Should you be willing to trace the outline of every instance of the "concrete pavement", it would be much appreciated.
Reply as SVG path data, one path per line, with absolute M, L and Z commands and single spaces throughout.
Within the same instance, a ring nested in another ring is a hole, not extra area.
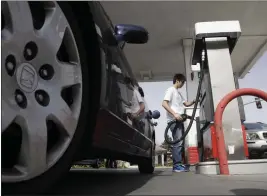
M 53 187 L 49 194 L 71 195 L 75 194 L 98 195 L 267 195 L 267 175 L 217 176 L 209 176 L 197 174 L 193 172 L 181 173 L 172 173 L 171 168 L 157 168 L 153 175 L 140 175 L 136 168 L 129 168 L 127 169 L 100 169 L 96 170 L 88 169 L 77 169 L 73 170 L 60 182 Z

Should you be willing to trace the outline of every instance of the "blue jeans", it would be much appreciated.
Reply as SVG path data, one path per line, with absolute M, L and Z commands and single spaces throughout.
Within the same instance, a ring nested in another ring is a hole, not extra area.
M 173 163 L 173 167 L 178 166 L 176 165 L 182 164 L 182 157 L 183 141 L 181 141 L 178 143 L 173 145 L 172 151 Z M 172 133 L 173 140 L 178 140 L 182 135 L 184 131 L 184 127 L 183 123 L 176 123 L 171 126 L 170 129 Z

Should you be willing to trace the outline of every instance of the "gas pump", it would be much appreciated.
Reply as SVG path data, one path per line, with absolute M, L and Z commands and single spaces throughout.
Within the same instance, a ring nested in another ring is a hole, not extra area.
M 200 159 L 202 162 L 198 163 L 196 167 L 196 173 L 211 174 L 221 174 L 225 175 L 234 174 L 247 174 L 266 173 L 267 160 L 247 160 L 248 154 L 248 150 L 246 140 L 246 133 L 241 121 L 241 116 L 243 111 L 235 98 L 245 95 L 250 95 L 259 97 L 267 101 L 267 93 L 256 89 L 236 89 L 236 83 L 231 60 L 231 54 L 241 34 L 241 29 L 238 21 L 218 21 L 214 22 L 204 22 L 195 24 L 195 36 L 192 57 L 192 66 L 200 63 L 203 56 L 203 51 L 206 51 L 206 60 L 199 70 L 201 76 L 199 102 L 199 117 L 197 118 L 198 142 L 202 150 Z
M 167 136 L 168 130 L 172 123 L 177 123 L 174 121 L 169 123 L 165 131 L 165 139 L 167 143 L 174 144 L 184 139 L 190 130 L 192 126 L 199 103 L 199 116 L 197 124 L 201 127 L 196 128 L 203 139 L 197 143 L 204 145 L 204 152 L 200 153 L 207 159 L 214 159 L 217 155 L 215 145 L 216 140 L 214 132 L 215 130 L 213 126 L 215 108 L 224 95 L 236 89 L 235 81 L 233 71 L 230 54 L 231 54 L 241 33 L 240 25 L 238 21 L 217 21 L 213 22 L 203 22 L 195 24 L 195 31 L 192 55 L 191 60 L 193 65 L 199 65 L 199 85 L 197 90 L 196 101 L 192 114 L 192 118 L 188 124 L 185 134 L 178 141 L 167 141 Z M 245 159 L 246 155 L 244 149 L 244 140 L 240 117 L 239 107 L 237 101 L 233 100 L 227 108 L 225 112 L 224 124 L 229 130 L 225 132 L 229 154 L 229 159 L 240 160 Z
M 231 54 L 241 34 L 241 29 L 238 21 L 217 21 L 213 22 L 204 22 L 195 24 L 195 32 L 194 47 L 192 55 L 192 66 L 200 63 L 202 50 L 206 50 L 206 60 L 204 66 L 199 70 L 203 75 L 201 86 L 199 105 L 199 118 L 197 118 L 198 132 L 198 144 L 200 145 L 199 149 L 201 149 L 201 155 L 200 159 L 203 161 L 210 161 L 216 159 L 218 155 L 216 147 L 216 139 L 214 123 L 214 113 L 217 105 L 222 98 L 228 93 L 236 89 L 236 88 L 231 59 Z M 228 160 L 244 160 L 248 156 L 248 152 L 246 144 L 245 130 L 242 127 L 239 106 L 237 100 L 233 100 L 226 108 L 223 121 L 225 139 L 227 148 Z
M 177 123 L 176 120 L 169 122 L 165 130 L 165 141 L 170 144 L 175 144 L 185 139 L 190 130 L 192 140 L 198 140 L 198 151 L 200 151 L 200 163 L 198 158 L 193 158 L 189 154 L 191 160 L 195 161 L 196 167 L 196 173 L 209 174 L 221 174 L 225 175 L 234 174 L 247 174 L 266 173 L 267 160 L 247 160 L 248 154 L 245 131 L 242 125 L 240 112 L 244 111 L 240 106 L 235 98 L 245 95 L 250 95 L 259 97 L 267 102 L 267 93 L 256 89 L 236 89 L 236 79 L 234 75 L 231 59 L 231 54 L 241 34 L 241 30 L 239 21 L 217 21 L 213 22 L 203 22 L 195 24 L 195 31 L 193 47 L 191 59 L 194 70 L 199 72 L 199 84 L 196 97 L 196 104 L 188 116 L 184 115 L 184 121 L 189 118 L 186 130 L 182 137 L 175 141 L 168 141 L 167 136 L 169 128 L 173 123 Z M 189 146 L 195 151 L 191 154 L 197 155 L 195 147 Z M 196 127 L 191 126 L 196 119 Z M 195 129 L 198 134 L 194 135 Z M 195 118 L 196 113 L 200 114 Z

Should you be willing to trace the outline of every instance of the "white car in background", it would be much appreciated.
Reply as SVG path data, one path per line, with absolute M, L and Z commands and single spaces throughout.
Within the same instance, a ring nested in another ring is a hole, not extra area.
M 249 157 L 253 159 L 254 158 L 267 158 L 267 124 L 259 122 L 255 123 L 244 123 L 244 124 L 246 131 L 246 135 L 249 152 Z

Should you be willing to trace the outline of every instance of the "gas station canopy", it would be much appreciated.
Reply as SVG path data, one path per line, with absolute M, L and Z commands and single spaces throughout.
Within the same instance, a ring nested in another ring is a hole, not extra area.
M 134 24 L 144 26 L 150 34 L 148 43 L 143 45 L 126 45 L 124 49 L 126 55 L 133 69 L 134 73 L 139 81 L 162 81 L 171 80 L 174 72 L 180 72 L 185 74 L 185 59 L 190 59 L 184 55 L 185 47 L 191 47 L 194 28 L 194 24 L 198 22 L 213 21 L 238 20 L 241 25 L 242 35 L 237 44 L 232 54 L 232 61 L 234 73 L 241 78 L 247 73 L 261 56 L 267 49 L 267 27 L 266 23 L 267 13 L 267 2 L 261 1 L 203 1 L 150 1 L 130 1 L 126 2 L 120 1 L 113 2 L 103 1 L 101 3 L 114 24 Z

